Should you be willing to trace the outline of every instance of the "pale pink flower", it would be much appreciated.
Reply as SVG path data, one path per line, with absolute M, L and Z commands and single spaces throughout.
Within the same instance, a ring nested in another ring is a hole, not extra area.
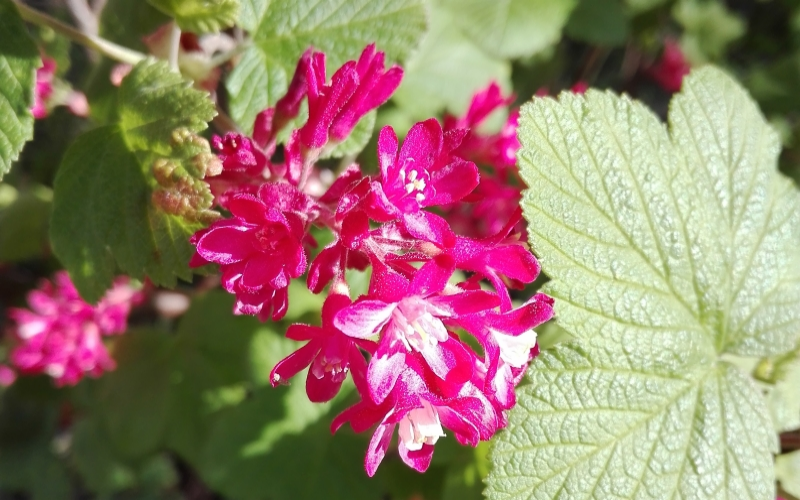
M 101 337 L 123 333 L 127 327 L 127 318 L 132 306 L 142 299 L 142 294 L 131 286 L 127 278 L 119 278 L 97 305 L 92 306 L 81 299 L 66 272 L 62 271 L 55 275 L 54 282 L 44 281 L 40 288 L 28 293 L 28 303 L 31 309 L 11 309 L 9 315 L 14 323 L 13 334 L 17 342 L 10 355 L 12 364 L 23 374 L 33 374 L 44 373 L 54 378 L 57 385 L 74 385 L 86 375 L 97 376 L 116 367 L 106 348 Z

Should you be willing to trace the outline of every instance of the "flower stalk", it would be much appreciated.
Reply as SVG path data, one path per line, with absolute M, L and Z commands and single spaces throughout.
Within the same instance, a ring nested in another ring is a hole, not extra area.
M 116 44 L 98 36 L 85 33 L 56 19 L 26 5 L 21 2 L 14 2 L 22 18 L 27 21 L 40 26 L 46 26 L 74 42 L 96 50 L 106 56 L 121 62 L 134 65 L 144 60 L 147 56 L 139 52 Z

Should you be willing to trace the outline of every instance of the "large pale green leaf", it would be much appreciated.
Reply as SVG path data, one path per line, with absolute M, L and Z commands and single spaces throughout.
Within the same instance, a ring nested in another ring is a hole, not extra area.
M 800 450 L 784 454 L 777 457 L 776 462 L 776 473 L 783 489 L 788 493 L 796 497 L 800 495 Z
M 518 405 L 510 414 L 509 430 L 498 437 L 490 455 L 495 467 L 489 477 L 489 499 L 519 499 L 586 498 L 775 499 L 771 454 L 776 441 L 760 395 L 750 380 L 736 368 L 725 364 L 696 366 L 702 360 L 698 343 L 664 334 L 646 340 L 635 334 L 622 334 L 622 339 L 593 341 L 587 349 L 574 345 L 561 345 L 542 354 L 530 370 L 530 383 L 518 391 Z
M 239 0 L 148 0 L 148 2 L 161 11 L 174 18 L 179 27 L 183 30 L 195 33 L 217 32 L 234 24 L 239 16 L 240 5 Z
M 440 0 L 453 13 L 453 22 L 476 44 L 487 53 L 499 58 L 512 58 L 532 55 L 549 47 L 560 39 L 561 32 L 578 0 Z
M 393 99 L 404 112 L 416 120 L 423 120 L 439 113 L 443 109 L 455 114 L 459 114 L 466 110 L 474 93 L 486 86 L 493 80 L 499 82 L 503 88 L 509 88 L 511 68 L 508 63 L 488 56 L 479 49 L 468 36 L 464 35 L 454 24 L 455 14 L 434 4 L 431 8 L 431 25 L 418 50 L 404 66 L 405 72 L 403 82 L 395 94 Z
M 309 47 L 326 52 L 329 76 L 345 61 L 356 59 L 367 44 L 375 42 L 379 50 L 386 51 L 389 61 L 404 59 L 417 45 L 426 28 L 427 22 L 422 0 L 390 0 L 378 2 L 371 0 L 337 0 L 322 2 L 307 0 L 272 0 L 266 9 L 259 2 L 250 2 L 254 14 L 262 14 L 258 22 L 248 21 L 248 26 L 257 26 L 253 32 L 253 46 L 246 50 L 239 64 L 227 80 L 226 86 L 230 94 L 230 109 L 232 117 L 245 129 L 251 129 L 256 114 L 277 101 L 285 91 L 300 56 Z
M 10 169 L 12 164 L 18 157 L 24 145 L 33 135 L 33 116 L 29 110 L 33 104 L 33 92 L 35 80 L 35 71 L 41 64 L 38 51 L 15 7 L 11 0 L 0 0 L 0 75 L 0 180 Z
M 749 377 L 719 359 L 721 354 L 764 357 L 792 349 L 800 331 L 800 264 L 796 250 L 800 239 L 800 197 L 794 185 L 775 171 L 779 141 L 747 94 L 734 80 L 718 69 L 709 67 L 691 73 L 670 105 L 669 132 L 653 113 L 631 99 L 593 90 L 582 96 L 564 92 L 558 100 L 540 98 L 522 108 L 519 133 L 521 173 L 529 187 L 523 201 L 532 246 L 551 281 L 544 289 L 555 297 L 558 322 L 578 340 L 541 357 L 530 369 L 530 385 L 522 389 L 507 432 L 497 439 L 489 498 L 551 498 L 564 491 L 572 498 L 681 498 L 774 499 L 772 456 L 776 442 L 765 400 Z
M 54 203 L 50 232 L 53 250 L 68 270 L 81 295 L 89 301 L 97 301 L 111 284 L 117 265 L 127 274 L 140 279 L 148 276 L 155 284 L 174 286 L 177 278 L 190 279 L 191 273 L 187 264 L 193 250 L 187 239 L 202 225 L 168 213 L 151 204 L 152 191 L 158 187 L 151 168 L 158 158 L 168 158 L 190 170 L 194 151 L 183 147 L 173 134 L 177 129 L 196 132 L 203 129 L 216 112 L 210 100 L 204 93 L 190 88 L 190 84 L 168 69 L 166 63 L 149 60 L 139 64 L 123 82 L 118 94 L 118 122 L 84 133 L 67 151 L 55 181 Z

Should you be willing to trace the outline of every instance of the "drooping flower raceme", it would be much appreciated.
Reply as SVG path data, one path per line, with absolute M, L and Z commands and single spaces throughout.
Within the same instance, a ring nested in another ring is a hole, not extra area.
M 327 80 L 324 55 L 308 49 L 300 59 L 285 96 L 256 117 L 252 139 L 236 133 L 212 139 L 222 165 L 221 174 L 207 178 L 218 205 L 232 214 L 193 235 L 196 252 L 192 265 L 219 264 L 224 288 L 236 296 L 235 312 L 278 320 L 287 312 L 289 282 L 307 272 L 307 287 L 316 294 L 328 287 L 320 325 L 292 324 L 285 335 L 305 344 L 277 364 L 271 374 L 272 385 L 286 384 L 306 367 L 306 392 L 312 402 L 330 401 L 351 374 L 360 400 L 334 420 L 333 431 L 348 422 L 357 433 L 376 427 L 364 462 L 368 475 L 374 474 L 397 431 L 401 460 L 421 472 L 429 466 L 436 442 L 450 432 L 460 443 L 474 446 L 506 425 L 505 411 L 514 405 L 513 391 L 537 349 L 535 327 L 553 317 L 552 301 L 540 294 L 516 308 L 509 291 L 535 281 L 540 266 L 525 244 L 517 205 L 521 184 L 515 177 L 516 115 L 513 111 L 501 131 L 489 135 L 475 129 L 494 111 L 511 103 L 495 84 L 477 94 L 464 118 L 447 117 L 444 127 L 434 118 L 413 125 L 401 143 L 391 126 L 379 131 L 377 148 L 378 174 L 368 176 L 354 163 L 335 174 L 317 165 L 321 152 L 344 140 L 365 114 L 386 101 L 401 81 L 402 70 L 395 66 L 385 70 L 384 54 L 370 44 L 356 61 L 347 62 Z M 367 293 L 351 301 L 347 269 L 372 269 Z M 308 119 L 288 134 L 279 132 L 298 116 L 304 98 L 308 103 Z M 326 247 L 317 252 L 311 229 L 331 234 Z M 471 335 L 481 347 L 477 352 L 464 338 Z M 276 143 L 281 136 L 289 137 L 281 150 Z
M 14 324 L 12 332 L 16 342 L 10 356 L 11 361 L 15 368 L 24 374 L 46 374 L 54 378 L 57 385 L 74 385 L 86 375 L 97 376 L 116 367 L 114 361 L 110 356 L 103 342 L 103 336 L 123 334 L 127 327 L 127 319 L 132 306 L 142 299 L 142 294 L 131 286 L 127 278 L 119 278 L 97 305 L 92 306 L 81 299 L 66 272 L 61 271 L 56 274 L 53 282 L 44 281 L 38 290 L 31 291 L 28 295 L 29 309 L 11 308 L 9 315 Z

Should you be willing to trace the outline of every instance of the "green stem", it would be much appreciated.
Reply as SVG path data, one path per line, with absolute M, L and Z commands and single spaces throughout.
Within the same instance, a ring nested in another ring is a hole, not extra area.
M 226 63 L 238 55 L 244 52 L 250 46 L 250 42 L 242 42 L 233 49 L 227 52 L 221 53 L 214 56 L 210 59 L 209 63 L 209 67 L 215 67 L 220 66 Z
M 180 73 L 178 59 L 179 59 L 181 31 L 176 22 L 173 21 L 170 28 L 169 53 L 169 57 L 168 61 L 172 70 Z
M 22 18 L 27 21 L 37 25 L 49 27 L 58 33 L 75 42 L 98 51 L 104 55 L 121 62 L 134 65 L 148 57 L 141 53 L 116 44 L 97 36 L 85 33 L 43 13 L 29 7 L 18 1 L 15 3 Z

